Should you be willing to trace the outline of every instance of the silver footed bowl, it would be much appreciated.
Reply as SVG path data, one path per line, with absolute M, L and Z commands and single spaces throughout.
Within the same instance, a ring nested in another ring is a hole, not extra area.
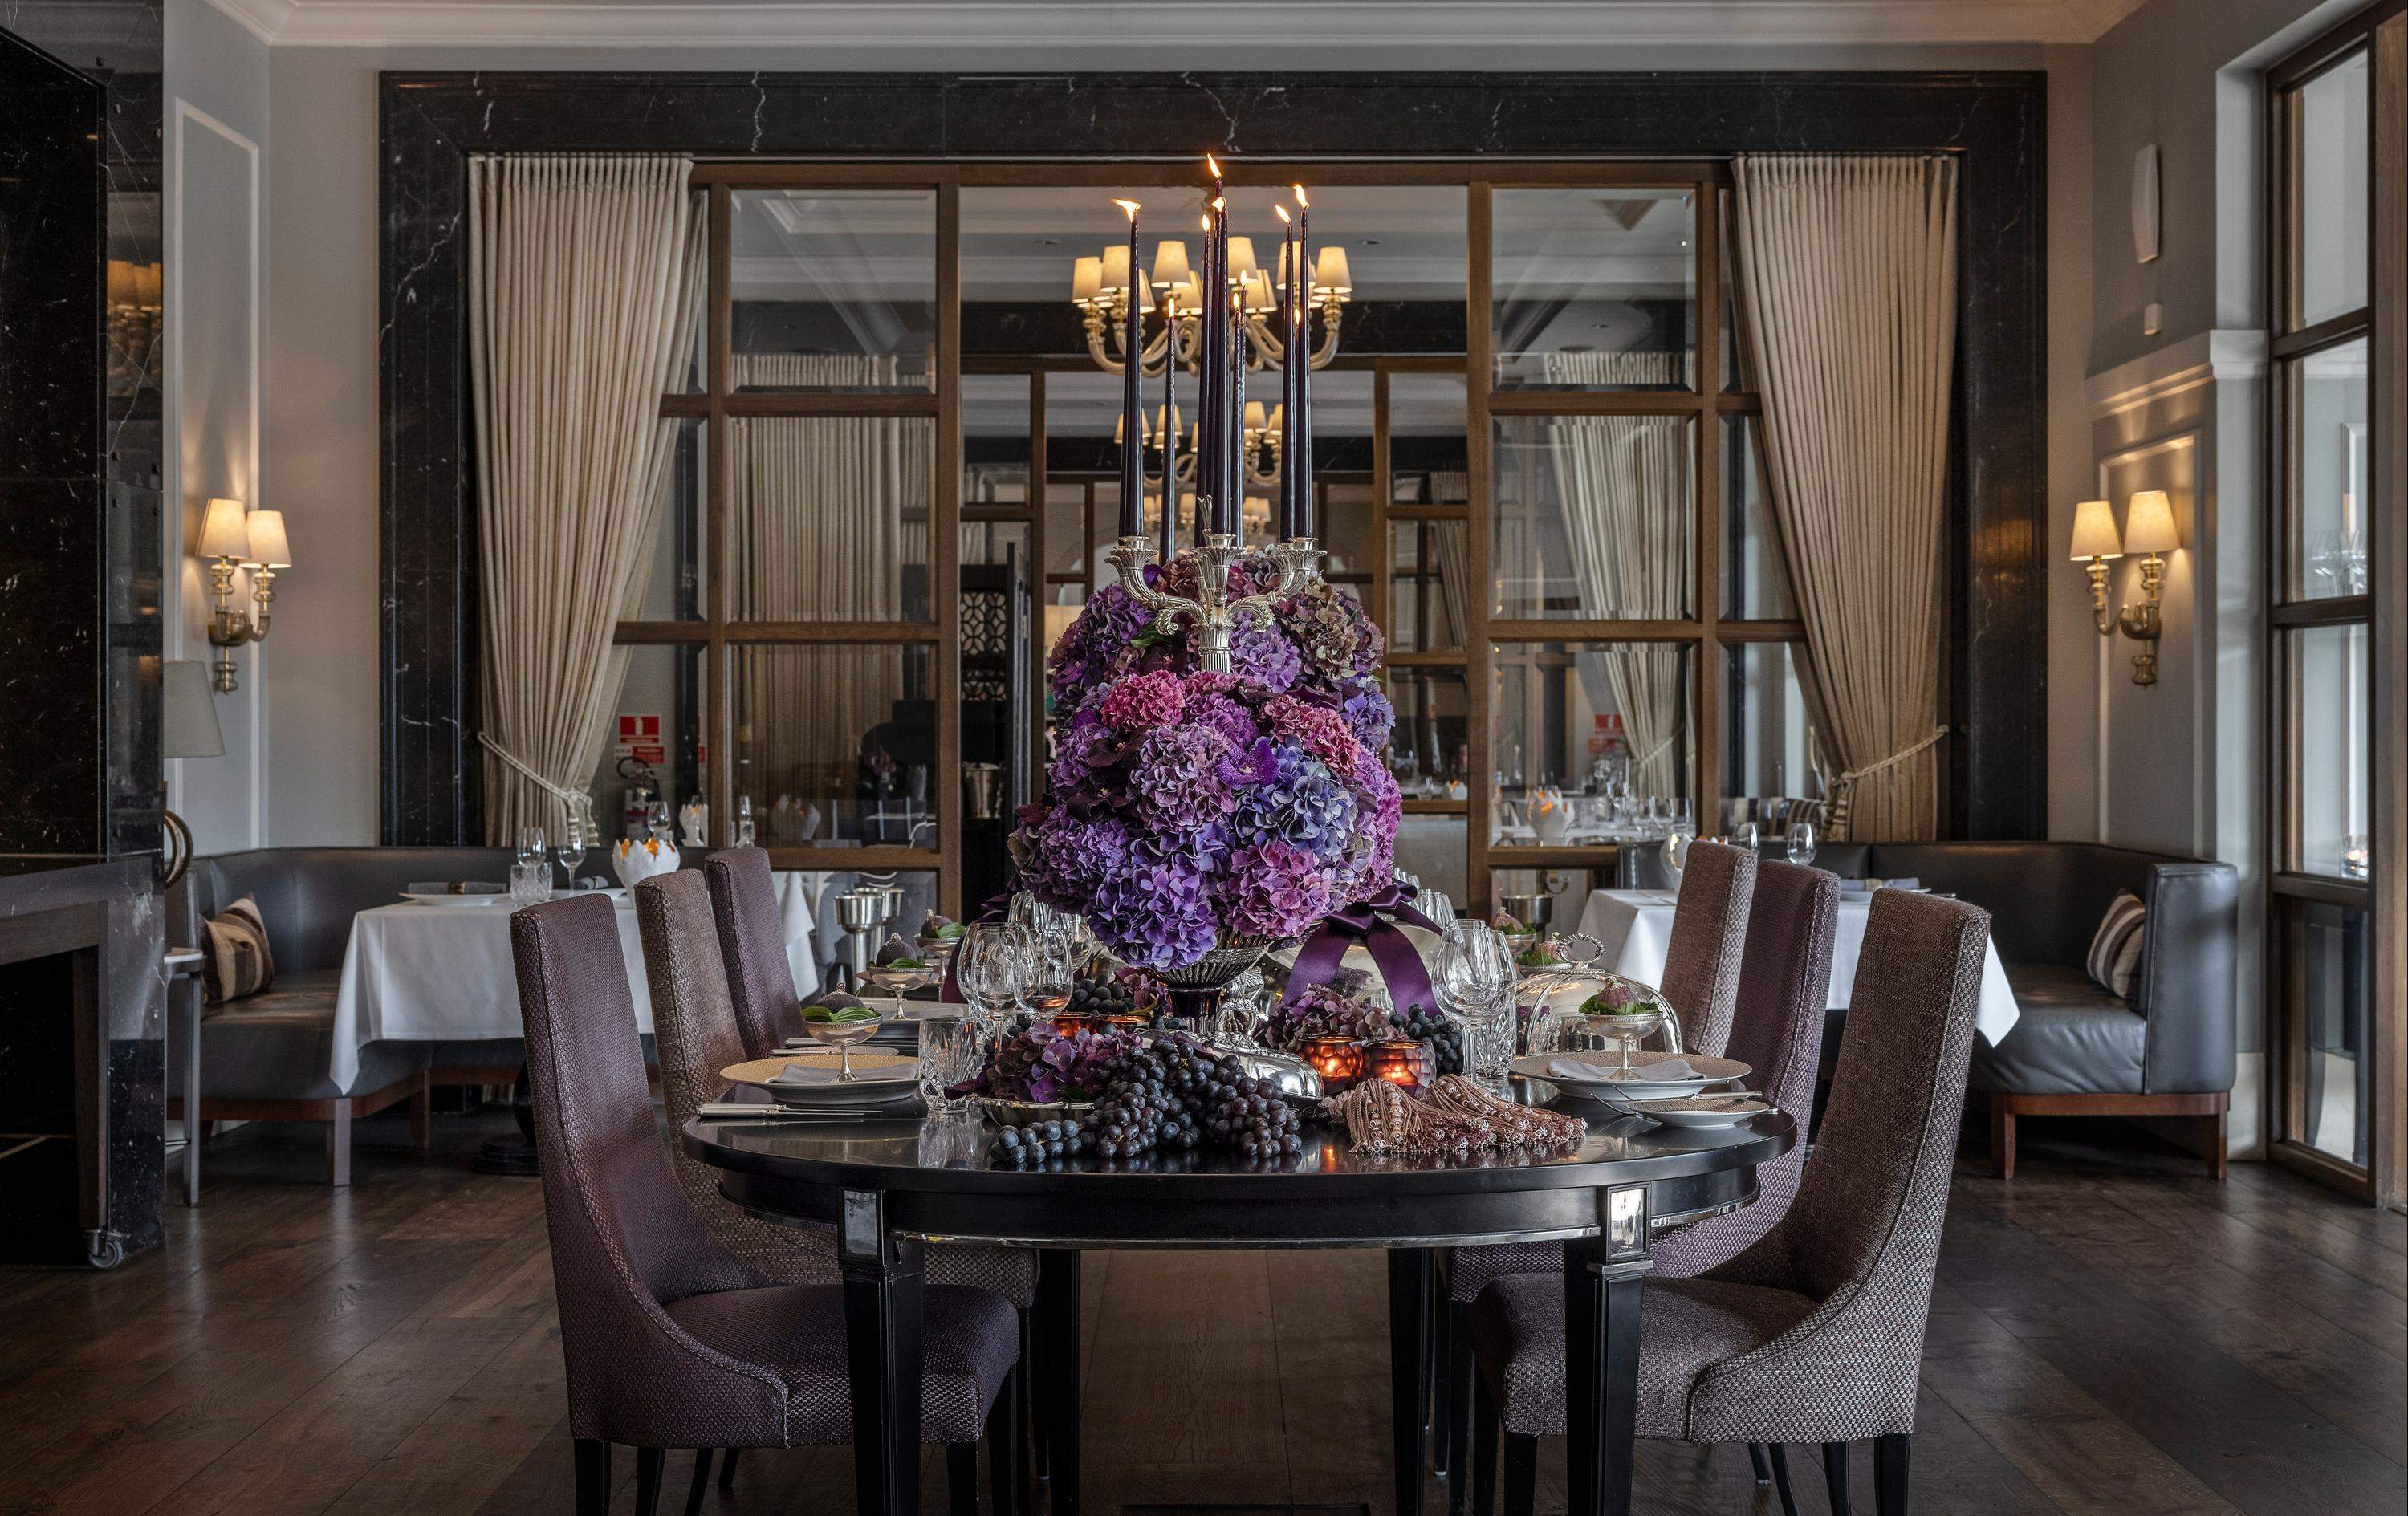
M 1222 988 L 1256 965 L 1264 956 L 1283 944 L 1281 938 L 1243 939 L 1213 949 L 1193 963 L 1182 967 L 1160 971 L 1158 977 L 1170 988 L 1182 990 L 1210 990 Z
M 981 1108 L 998 1126 L 1025 1127 L 1048 1121 L 1079 1120 L 1082 1122 L 1092 1114 L 1096 1104 L 1092 1101 L 1032 1102 L 982 1094 L 976 1097 Z

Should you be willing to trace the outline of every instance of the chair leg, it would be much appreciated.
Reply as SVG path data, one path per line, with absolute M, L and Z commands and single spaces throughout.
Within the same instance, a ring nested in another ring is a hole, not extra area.
M 637 1454 L 636 1516 L 655 1516 L 664 1475 L 665 1450 L 660 1448 L 638 1448 Z
M 741 1449 L 731 1447 L 724 1450 L 718 1479 L 718 1488 L 724 1492 L 733 1491 L 738 1456 Z
M 1041 1351 L 1033 1330 L 1033 1309 L 1025 1308 L 1018 1310 L 1022 1369 L 1025 1388 L 1020 1399 L 1022 1425 L 1019 1431 L 1028 1453 L 1030 1473 L 1040 1481 L 1049 1477 L 1045 1422 L 1034 1414 L 1035 1387 L 1047 1382 L 1037 1357 Z
M 1832 1516 L 1850 1516 L 1849 1480 L 1849 1445 L 1842 1441 L 1823 1444 L 1823 1458 L 1828 1499 Z
M 2016 1118 L 2012 1110 L 2005 1108 L 2003 1101 L 1994 1096 L 1991 1104 L 1989 1154 L 1993 1177 L 2010 1180 L 2014 1176 L 2015 1162 Z
M 2203 1149 L 2211 1179 L 2220 1181 L 2227 1180 L 2227 1113 L 2220 1111 L 2200 1119 L 2203 1126 Z
M 1875 1490 L 1877 1516 L 1908 1516 L 1908 1478 L 1912 1434 L 1892 1434 L 1878 1437 L 1876 1444 Z
M 705 1447 L 695 1450 L 693 1469 L 684 1516 L 698 1516 L 708 1493 L 710 1478 L 714 1453 L 714 1449 Z
M 609 1444 L 598 1439 L 577 1438 L 573 1450 L 575 1494 L 577 1516 L 607 1516 L 609 1501 L 611 1468 Z
M 994 1516 L 1024 1516 L 1025 1482 L 1022 1470 L 1022 1447 L 1020 1435 L 1024 1418 L 1022 1406 L 1026 1370 L 1025 1363 L 1014 1366 L 1006 1376 L 985 1426 L 991 1489 L 990 1498 Z
M 1772 1473 L 1772 1479 L 1784 1516 L 1799 1516 L 1787 1464 L 1785 1445 L 1776 1442 L 1767 1446 L 1766 1452 Z
M 1752 1442 L 1747 1445 L 1756 1481 L 1759 1487 L 1769 1487 L 1771 1482 L 1771 1474 L 1764 1444 Z
M 427 1151 L 431 1146 L 431 1132 L 432 1115 L 431 1099 L 432 1086 L 423 1074 L 417 1090 L 408 1100 L 408 1110 L 412 1142 L 417 1151 Z
M 329 1182 L 332 1187 L 348 1187 L 351 1181 L 351 1142 L 353 1115 L 350 1100 L 338 1097 L 333 1104 L 333 1114 L 327 1129 L 327 1148 Z
M 1469 1445 L 1458 1468 L 1458 1479 L 1469 1474 L 1469 1516 L 1494 1516 L 1500 1427 L 1498 1413 L 1484 1379 L 1475 1376 L 1470 1391 L 1469 1423 L 1467 1439 Z
M 1428 1419 L 1424 1431 L 1430 1445 L 1429 1460 L 1432 1473 L 1441 1479 L 1448 1478 L 1452 1463 L 1448 1436 L 1452 1313 L 1446 1299 L 1443 1271 L 1434 1267 L 1425 1339 L 1426 1409 Z
M 1468 1303 L 1449 1303 L 1445 1308 L 1447 1318 L 1447 1344 L 1445 1403 L 1447 1413 L 1442 1433 L 1450 1479 L 1449 1516 L 1465 1516 L 1469 1509 L 1462 1491 L 1455 1488 L 1470 1466 L 1471 1440 L 1478 1434 L 1474 1403 L 1475 1368 L 1472 1350 L 1471 1308 Z
M 1505 1516 L 1533 1516 L 1535 1498 L 1535 1479 L 1538 1446 L 1537 1437 L 1510 1433 L 1504 1436 L 1504 1495 Z
M 975 1441 L 947 1444 L 947 1468 L 951 1516 L 979 1516 L 978 1468 L 978 1445 Z

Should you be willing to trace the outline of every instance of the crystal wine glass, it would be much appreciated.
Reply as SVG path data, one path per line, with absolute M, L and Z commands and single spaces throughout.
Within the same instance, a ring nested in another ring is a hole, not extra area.
M 1512 1059 L 1515 990 L 1519 981 L 1512 947 L 1504 936 L 1485 922 L 1467 921 L 1444 937 L 1440 949 L 1435 993 L 1442 1007 L 1465 1022 L 1470 1034 L 1467 1060 L 1473 1079 L 1496 1088 L 1502 1085 Z
M 1816 853 L 1817 840 L 1815 829 L 1812 822 L 1801 818 L 1791 822 L 1786 832 L 1785 848 L 1787 860 L 1794 865 L 1802 866 L 1811 865 Z
M 661 842 L 666 846 L 670 844 L 672 839 L 673 812 L 666 798 L 654 798 L 647 807 L 646 828 L 651 837 Z
M 956 954 L 954 967 L 958 987 L 989 1027 L 998 1026 L 1015 1010 L 1025 983 L 1022 948 L 1014 931 L 1002 922 L 975 922 L 968 927 Z
M 1020 929 L 1020 941 L 1023 956 L 1023 977 L 1021 999 L 1025 1008 L 1040 1015 L 1053 1015 L 1068 1006 L 1078 961 L 1075 937 L 1066 919 L 1056 915 L 1049 930 Z
M 558 831 L 555 856 L 567 876 L 567 887 L 572 891 L 576 888 L 579 870 L 582 865 L 591 844 L 581 820 L 572 812 L 565 818 Z

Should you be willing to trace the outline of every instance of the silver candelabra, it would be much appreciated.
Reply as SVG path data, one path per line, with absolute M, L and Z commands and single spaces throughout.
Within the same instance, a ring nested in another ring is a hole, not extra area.
M 1252 609 L 1266 609 L 1302 584 L 1318 579 L 1322 551 L 1312 537 L 1292 538 L 1265 548 L 1280 570 L 1275 584 L 1268 590 L 1242 595 L 1231 595 L 1228 574 L 1235 562 L 1248 551 L 1237 535 L 1215 533 L 1206 535 L 1202 545 L 1175 555 L 1195 562 L 1197 590 L 1194 598 L 1169 594 L 1145 582 L 1143 568 L 1159 561 L 1167 578 L 1172 560 L 1158 560 L 1152 540 L 1144 536 L 1123 536 L 1106 554 L 1126 593 L 1154 614 L 1156 629 L 1167 635 L 1173 634 L 1182 616 L 1190 619 L 1197 630 L 1200 669 L 1206 673 L 1229 673 L 1231 634 L 1239 613 Z M 1207 504 L 1199 499 L 1197 509 L 1207 510 Z

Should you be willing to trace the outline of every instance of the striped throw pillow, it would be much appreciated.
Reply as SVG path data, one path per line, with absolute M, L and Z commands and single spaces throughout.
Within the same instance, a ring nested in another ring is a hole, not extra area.
M 2086 971 L 2091 979 L 2121 998 L 2129 999 L 2130 988 L 2142 946 L 2145 915 L 2142 901 L 2128 891 L 2117 893 L 2097 931 L 2087 957 Z
M 275 966 L 263 917 L 252 898 L 247 895 L 202 925 L 204 959 L 203 977 L 206 1002 L 214 1005 L 259 994 L 271 987 Z

